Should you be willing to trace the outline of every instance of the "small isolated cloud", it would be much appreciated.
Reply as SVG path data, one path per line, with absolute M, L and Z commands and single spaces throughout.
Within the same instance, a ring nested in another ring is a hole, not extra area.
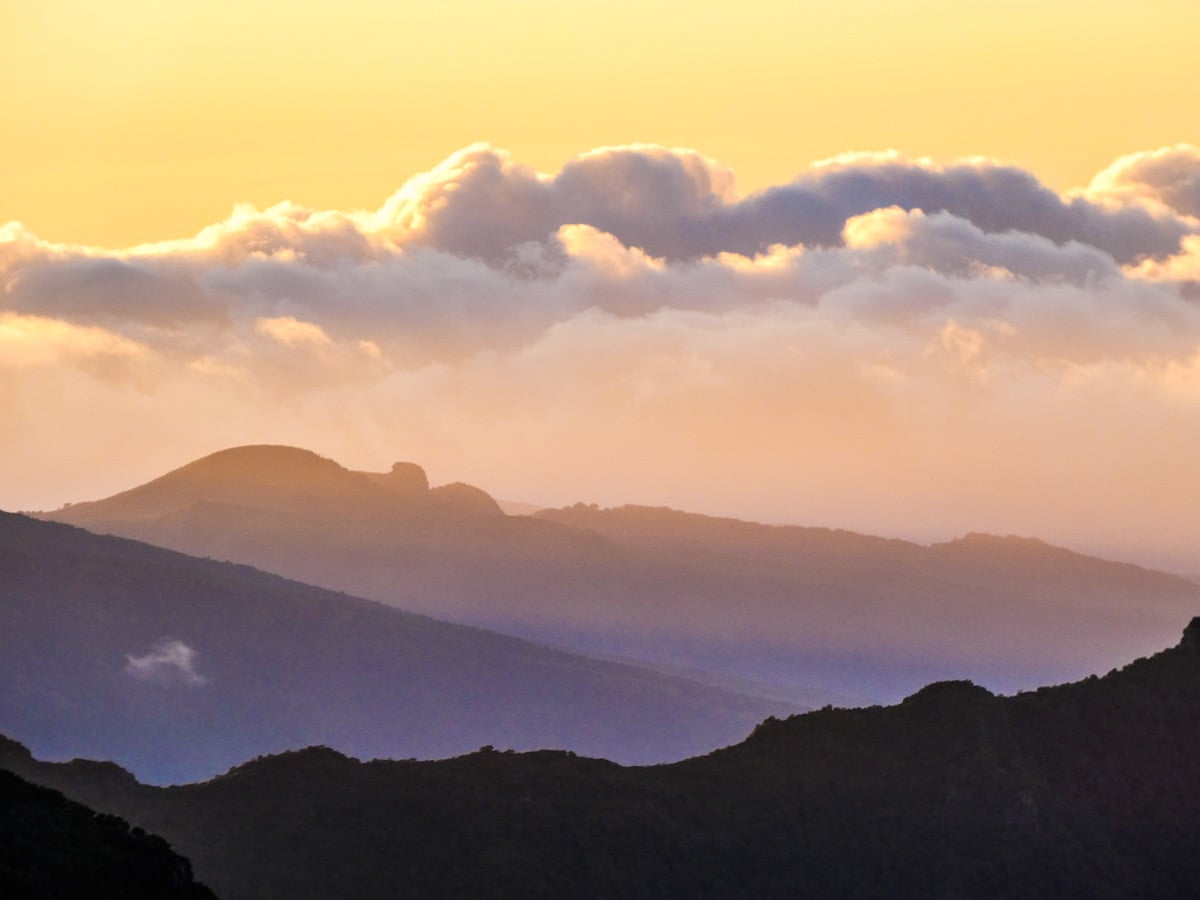
M 175 639 L 163 639 L 152 646 L 149 652 L 142 656 L 126 655 L 125 673 L 137 679 L 167 684 L 202 685 L 208 680 L 198 673 L 195 666 L 197 655 L 196 651 L 183 642 Z

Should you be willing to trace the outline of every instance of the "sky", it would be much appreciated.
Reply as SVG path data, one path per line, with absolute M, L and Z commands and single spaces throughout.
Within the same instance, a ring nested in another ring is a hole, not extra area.
M 233 443 L 292 443 L 368 470 L 411 458 L 437 481 L 469 480 L 504 498 L 547 504 L 644 502 L 777 522 L 829 525 L 932 541 L 975 530 L 1036 535 L 1077 548 L 1193 572 L 1200 522 L 1194 448 L 1200 444 L 1200 85 L 1195 73 L 1196 3 L 756 2 L 473 3 L 49 2 L 0 4 L 0 80 L 7 86 L 0 110 L 0 508 L 35 509 L 106 495 Z

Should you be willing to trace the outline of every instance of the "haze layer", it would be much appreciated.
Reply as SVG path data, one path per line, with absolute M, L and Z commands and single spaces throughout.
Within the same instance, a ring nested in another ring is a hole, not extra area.
M 633 500 L 765 520 L 837 526 L 935 539 L 971 530 L 1033 534 L 1078 548 L 1187 571 L 1200 536 L 1193 449 L 1200 443 L 1200 151 L 1186 145 L 1120 158 L 1075 195 L 1057 194 L 1024 169 L 980 158 L 941 163 L 889 153 L 844 156 L 810 167 L 790 182 L 743 196 L 730 170 L 698 152 L 642 145 L 594 150 L 547 174 L 487 145 L 473 145 L 411 180 L 374 211 L 242 207 L 192 238 L 114 251 L 45 241 L 15 222 L 0 228 L 0 436 L 5 454 L 0 506 L 43 507 L 111 492 L 207 451 L 242 442 L 306 445 L 362 469 L 381 470 L 399 456 L 429 461 L 430 475 L 488 484 L 498 496 L 556 505 L 582 499 L 612 504 Z

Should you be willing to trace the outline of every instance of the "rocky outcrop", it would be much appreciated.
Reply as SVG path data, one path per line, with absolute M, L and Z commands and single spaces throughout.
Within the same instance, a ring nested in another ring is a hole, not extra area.
M 430 491 L 430 497 L 435 500 L 440 507 L 461 514 L 504 517 L 504 512 L 496 501 L 483 490 L 461 482 L 436 487 Z
M 424 495 L 429 489 L 429 482 L 423 467 L 411 462 L 399 461 L 392 465 L 390 472 L 380 479 L 379 483 L 396 492 L 407 495 Z

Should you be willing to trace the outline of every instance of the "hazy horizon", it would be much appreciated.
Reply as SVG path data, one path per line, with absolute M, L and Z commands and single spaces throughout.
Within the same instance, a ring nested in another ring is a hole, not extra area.
M 698 152 L 641 145 L 585 153 L 556 174 L 539 173 L 501 150 L 476 144 L 412 179 L 374 212 L 242 207 L 192 238 L 113 251 L 48 242 L 13 222 L 0 228 L 6 310 L 0 313 L 6 458 L 0 505 L 12 509 L 50 508 L 123 490 L 214 450 L 245 443 L 284 443 L 315 450 L 352 468 L 384 471 L 398 458 L 420 462 L 436 481 L 469 481 L 502 498 L 549 505 L 641 503 L 779 523 L 830 526 L 921 540 L 945 539 L 970 531 L 1022 534 L 1118 558 L 1189 572 L 1200 537 L 1200 510 L 1193 502 L 1193 448 L 1200 445 L 1200 150 L 1183 145 L 1114 160 L 1081 195 L 1059 196 L 1025 170 L 979 158 L 941 163 L 893 154 L 858 154 L 822 163 L 765 192 L 741 196 L 731 172 Z
M 1078 552 L 1120 562 L 1129 562 L 1179 575 L 1200 581 L 1200 570 L 1190 556 L 1156 556 L 1153 552 L 1140 556 L 1124 552 L 1124 547 L 1055 540 L 1045 534 L 992 530 L 980 527 L 967 527 L 956 530 L 924 525 L 888 530 L 886 523 L 877 528 L 872 527 L 869 520 L 859 521 L 848 515 L 843 522 L 832 516 L 824 521 L 760 517 L 745 514 L 736 503 L 727 508 L 706 508 L 645 501 L 639 498 L 615 499 L 610 502 L 598 502 L 593 497 L 569 495 L 569 489 L 547 501 L 539 501 L 523 496 L 504 496 L 488 489 L 487 484 L 471 483 L 483 489 L 505 506 L 528 507 L 529 511 L 561 508 L 578 503 L 595 504 L 603 508 L 616 508 L 624 506 L 665 507 L 684 512 L 716 517 L 737 519 L 768 525 L 831 528 L 928 545 L 957 540 L 971 533 L 977 533 L 1034 538 Z M 119 484 L 109 490 L 41 507 L 1 508 L 9 512 L 47 513 L 65 509 L 78 503 L 104 499 L 143 484 L 209 454 L 202 453 L 163 469 L 146 473 L 137 480 Z M 353 471 L 386 472 L 391 463 L 351 465 L 329 454 L 314 451 Z M 432 478 L 431 485 L 446 484 L 464 480 L 447 471 L 443 477 Z M 426 467 L 420 460 L 406 459 Z M 524 515 L 524 510 L 507 514 Z M 219 447 L 214 452 L 231 448 Z

